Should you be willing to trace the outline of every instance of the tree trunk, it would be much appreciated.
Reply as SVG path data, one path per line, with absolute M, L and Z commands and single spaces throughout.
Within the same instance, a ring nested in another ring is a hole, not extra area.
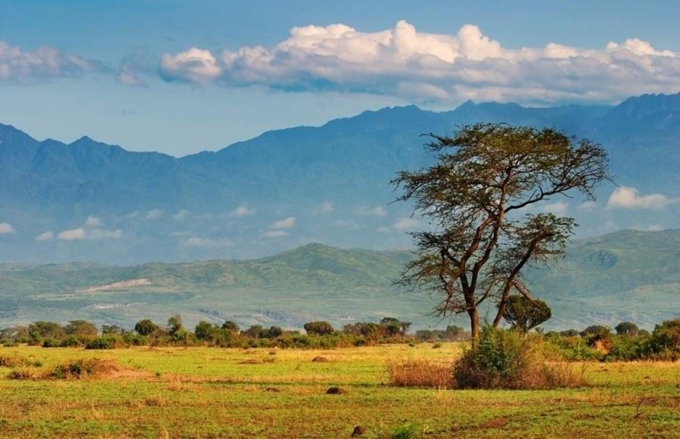
M 475 346 L 479 340 L 480 332 L 479 315 L 478 311 L 476 307 L 468 308 L 468 314 L 470 319 L 471 329 L 471 335 L 472 345 Z

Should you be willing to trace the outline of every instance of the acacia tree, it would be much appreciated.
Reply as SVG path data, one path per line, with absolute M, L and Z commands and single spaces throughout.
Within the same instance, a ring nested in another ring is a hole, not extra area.
M 556 130 L 484 123 L 462 127 L 450 137 L 429 134 L 432 140 L 425 148 L 437 154 L 436 164 L 417 172 L 401 171 L 392 183 L 404 192 L 397 200 L 414 202 L 415 212 L 429 220 L 430 229 L 412 234 L 417 246 L 417 258 L 406 266 L 399 283 L 429 290 L 444 297 L 432 312 L 439 316 L 466 313 L 469 317 L 473 342 L 478 339 L 480 330 L 479 305 L 488 300 L 496 300 L 498 307 L 492 326 L 497 327 L 501 320 L 511 293 L 528 296 L 529 292 L 520 272 L 526 265 L 544 263 L 563 254 L 565 246 L 575 224 L 573 218 L 557 216 L 551 213 L 529 213 L 527 208 L 557 195 L 576 191 L 593 200 L 596 184 L 608 179 L 606 152 L 598 145 L 588 140 L 576 140 Z
M 543 301 L 539 299 L 532 299 L 525 296 L 517 295 L 512 295 L 508 297 L 503 318 L 516 329 L 525 334 L 532 329 L 548 320 L 552 315 L 550 307 Z

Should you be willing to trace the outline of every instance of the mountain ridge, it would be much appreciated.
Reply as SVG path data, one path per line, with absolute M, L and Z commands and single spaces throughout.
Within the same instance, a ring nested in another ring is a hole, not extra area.
M 448 134 L 461 124 L 480 122 L 505 122 L 517 125 L 550 126 L 602 143 L 610 155 L 613 173 L 621 186 L 632 187 L 643 193 L 663 193 L 670 199 L 680 198 L 680 124 L 675 122 L 680 100 L 679 94 L 635 96 L 616 106 L 582 105 L 536 108 L 511 104 L 467 102 L 454 110 L 440 112 L 426 111 L 414 106 L 386 108 L 328 122 L 321 127 L 296 127 L 269 132 L 215 151 L 206 151 L 178 158 L 156 152 L 130 152 L 117 145 L 107 145 L 85 136 L 69 144 L 52 140 L 38 141 L 14 127 L 0 124 L 0 223 L 9 223 L 15 232 L 0 235 L 0 261 L 65 262 L 71 260 L 94 260 L 110 263 L 138 263 L 157 260 L 176 261 L 215 257 L 252 258 L 317 241 L 338 245 L 383 249 L 409 245 L 402 220 L 411 216 L 410 205 L 390 203 L 397 197 L 389 183 L 399 170 L 424 168 L 433 160 L 424 150 L 424 133 Z M 607 222 L 617 222 L 616 227 L 650 226 L 680 227 L 678 205 L 669 203 L 664 211 L 628 211 L 626 216 L 614 216 L 605 209 L 591 214 L 572 205 L 570 212 L 590 235 L 604 233 Z M 276 229 L 277 221 L 292 217 L 289 229 Z M 605 201 L 612 187 L 598 193 Z M 62 232 L 82 229 L 77 240 L 75 235 Z

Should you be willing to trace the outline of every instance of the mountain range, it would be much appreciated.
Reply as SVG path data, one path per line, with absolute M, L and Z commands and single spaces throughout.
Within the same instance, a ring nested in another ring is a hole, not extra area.
M 680 163 L 680 94 L 634 96 L 615 106 L 587 105 L 529 108 L 513 104 L 468 102 L 451 111 L 431 112 L 412 106 L 368 111 L 353 117 L 335 120 L 319 127 L 300 127 L 268 132 L 251 140 L 230 145 L 224 149 L 177 158 L 159 153 L 133 152 L 84 137 L 68 145 L 51 139 L 38 141 L 14 127 L 0 124 L 0 262 L 42 263 L 83 261 L 132 265 L 152 261 L 178 262 L 197 259 L 262 257 L 316 241 L 345 248 L 362 247 L 383 250 L 411 245 L 407 232 L 421 225 L 406 203 L 392 203 L 397 195 L 389 182 L 399 170 L 421 168 L 433 160 L 423 149 L 427 133 L 448 134 L 461 125 L 478 122 L 506 122 L 511 124 L 558 128 L 569 134 L 600 142 L 609 152 L 612 172 L 621 188 L 627 188 L 630 204 L 617 209 L 606 205 L 615 185 L 604 185 L 599 192 L 599 204 L 582 204 L 580 199 L 556 198 L 546 207 L 575 217 L 580 224 L 579 236 L 592 236 L 624 228 L 654 229 L 679 227 Z

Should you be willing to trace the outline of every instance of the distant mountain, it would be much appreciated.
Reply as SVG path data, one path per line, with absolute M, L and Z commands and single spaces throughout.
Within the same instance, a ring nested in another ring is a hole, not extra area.
M 628 99 L 617 106 L 565 106 L 545 108 L 527 108 L 514 104 L 467 102 L 451 112 L 429 112 L 413 106 L 368 111 L 354 117 L 331 121 L 321 127 L 300 127 L 268 132 L 258 137 L 217 151 L 177 158 L 157 153 L 135 153 L 84 137 L 68 145 L 54 140 L 38 141 L 10 126 L 0 124 L 0 224 L 6 224 L 0 237 L 0 262 L 51 262 L 90 261 L 127 264 L 154 261 L 180 261 L 211 258 L 253 258 L 315 241 L 338 246 L 386 249 L 410 245 L 406 234 L 410 207 L 401 203 L 390 204 L 396 196 L 389 182 L 400 169 L 418 169 L 433 160 L 422 149 L 426 133 L 449 134 L 459 125 L 477 122 L 506 122 L 511 124 L 555 127 L 579 137 L 587 137 L 602 143 L 610 151 L 612 169 L 620 185 L 634 187 L 643 194 L 659 192 L 671 200 L 680 197 L 680 94 L 676 95 L 647 95 Z M 622 216 L 603 209 L 595 211 L 578 210 L 578 199 L 570 202 L 568 214 L 576 216 L 583 234 L 590 235 L 621 227 L 680 227 L 678 203 L 669 202 L 666 210 L 628 211 Z M 612 191 L 611 185 L 600 192 L 602 202 Z
M 275 256 L 243 261 L 221 260 L 173 264 L 156 263 L 125 267 L 81 263 L 57 265 L 0 265 L 0 327 L 42 320 L 64 322 L 75 319 L 86 319 L 100 324 L 118 324 L 131 328 L 138 319 L 149 318 L 161 323 L 179 312 L 190 327 L 203 320 L 221 323 L 229 318 L 242 326 L 256 324 L 301 328 L 305 322 L 321 319 L 330 321 L 337 327 L 358 321 L 375 321 L 390 315 L 413 323 L 416 328 L 439 324 L 439 319 L 427 316 L 436 300 L 423 292 L 405 290 L 393 285 L 412 253 L 398 251 L 344 250 L 319 244 L 310 244 Z M 680 229 L 660 232 L 623 231 L 575 242 L 560 265 L 550 270 L 535 270 L 527 273 L 533 293 L 547 301 L 553 311 L 553 318 L 546 324 L 547 328 L 565 329 L 572 328 L 582 329 L 591 324 L 615 325 L 622 321 L 630 321 L 649 329 L 663 320 L 680 317 Z M 453 323 L 466 326 L 465 315 Z

